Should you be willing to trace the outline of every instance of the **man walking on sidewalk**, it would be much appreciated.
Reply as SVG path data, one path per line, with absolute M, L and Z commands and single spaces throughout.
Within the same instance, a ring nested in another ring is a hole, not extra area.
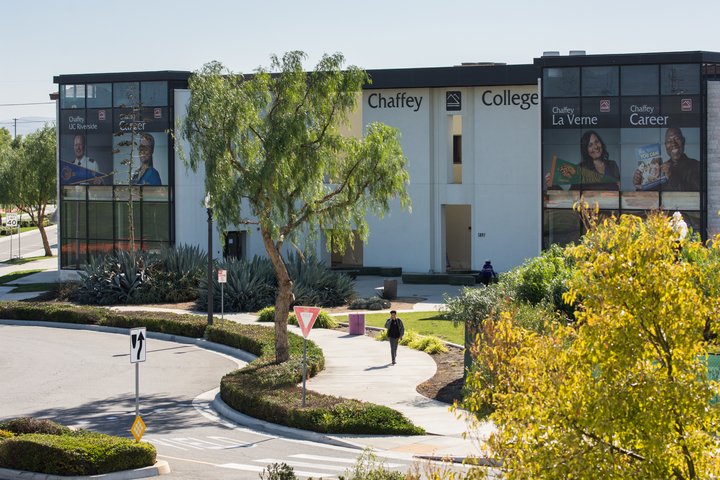
M 391 349 L 391 356 L 392 364 L 396 365 L 396 357 L 398 344 L 404 335 L 404 326 L 402 320 L 397 317 L 397 313 L 395 310 L 391 310 L 390 314 L 390 318 L 386 320 L 385 327 L 387 331 L 387 336 L 389 340 Z

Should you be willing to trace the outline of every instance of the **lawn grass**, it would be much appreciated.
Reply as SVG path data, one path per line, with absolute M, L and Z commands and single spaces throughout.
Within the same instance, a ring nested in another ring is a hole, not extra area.
M 464 329 L 462 323 L 454 327 L 452 319 L 445 318 L 441 313 L 434 311 L 429 312 L 406 312 L 398 313 L 398 317 L 402 319 L 404 325 L 406 330 L 413 330 L 423 335 L 433 335 L 450 342 L 462 345 L 464 344 Z M 369 313 L 365 312 L 365 322 L 366 326 L 384 327 L 386 319 L 390 317 L 388 313 Z M 334 317 L 338 322 L 348 323 L 348 315 Z
M 0 263 L 7 264 L 15 265 L 19 265 L 31 262 L 38 260 L 42 260 L 47 258 L 51 258 L 53 257 L 41 256 L 37 256 L 35 257 L 15 258 L 1 262 Z
M 16 286 L 10 293 L 17 293 L 38 292 L 42 292 L 49 291 L 54 289 L 56 285 L 55 283 L 31 283 L 29 284 L 24 284 Z
M 0 285 L 4 285 L 29 275 L 40 272 L 45 271 L 42 269 L 35 269 L 33 270 L 29 270 L 19 271 L 4 275 L 0 277 Z

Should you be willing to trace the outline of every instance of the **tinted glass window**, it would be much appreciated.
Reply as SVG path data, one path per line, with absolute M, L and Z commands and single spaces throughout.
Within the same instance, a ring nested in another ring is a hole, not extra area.
M 108 83 L 102 84 L 91 84 L 87 85 L 87 108 L 95 108 L 112 107 L 112 84 Z
M 661 95 L 700 94 L 700 72 L 699 65 L 695 64 L 681 64 L 677 65 L 661 65 Z
M 618 67 L 612 66 L 610 67 L 584 67 L 582 70 L 582 96 L 618 96 Z
M 141 87 L 141 102 L 143 106 L 167 106 L 168 102 L 167 101 L 168 94 L 167 87 L 167 82 L 161 81 L 159 82 L 142 82 Z
M 60 85 L 60 108 L 85 108 L 85 85 Z
M 621 94 L 625 96 L 657 95 L 659 90 L 658 65 L 641 65 L 639 66 L 623 66 L 621 69 Z
M 140 97 L 139 82 L 124 82 L 122 83 L 115 83 L 113 91 L 113 105 L 117 107 L 127 107 L 139 105 Z
M 543 72 L 543 95 L 547 97 L 566 97 L 579 96 L 580 90 L 580 72 L 579 68 L 546 68 Z

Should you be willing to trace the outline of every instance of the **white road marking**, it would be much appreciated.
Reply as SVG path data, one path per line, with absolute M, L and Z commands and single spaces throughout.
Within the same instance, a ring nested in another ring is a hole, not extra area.
M 263 472 L 265 469 L 265 467 L 260 467 L 252 465 L 231 463 L 226 464 L 216 465 L 219 467 L 239 470 L 255 472 Z M 297 476 L 318 478 L 319 479 L 330 476 L 326 473 L 302 471 L 294 471 L 294 474 Z
M 308 454 L 293 454 L 295 455 L 290 455 L 290 457 L 308 460 L 316 460 L 321 461 L 342 463 L 355 464 L 358 460 L 355 458 L 348 459 L 340 458 Z M 403 467 L 403 464 L 389 463 L 385 463 L 385 467 L 392 468 Z
M 292 467 L 304 467 L 319 468 L 328 470 L 333 471 L 344 472 L 346 469 L 346 467 L 323 465 L 322 466 L 312 463 L 292 461 L 292 460 L 275 459 L 271 458 L 264 458 L 262 459 L 257 459 L 253 460 L 254 462 L 261 463 L 269 465 L 275 463 L 284 463 Z

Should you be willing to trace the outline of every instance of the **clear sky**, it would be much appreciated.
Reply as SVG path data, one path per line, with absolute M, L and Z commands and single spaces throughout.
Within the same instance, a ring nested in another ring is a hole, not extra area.
M 720 3 L 716 0 L 605 0 L 597 3 L 578 0 L 473 0 L 415 1 L 367 0 L 351 2 L 339 0 L 194 1 L 180 0 L 92 0 L 8 0 L 0 10 L 0 43 L 3 47 L 0 63 L 0 127 L 7 127 L 13 133 L 17 119 L 17 134 L 24 134 L 55 118 L 54 105 L 8 105 L 49 102 L 48 94 L 57 90 L 52 77 L 59 74 L 167 70 L 197 70 L 207 61 L 218 60 L 236 72 L 252 72 L 258 65 L 268 65 L 270 54 L 303 49 L 308 55 L 307 68 L 311 68 L 323 53 L 343 52 L 348 62 L 366 69 L 450 66 L 466 62 L 530 63 L 544 51 L 556 50 L 565 56 L 569 50 L 584 50 L 589 54 L 680 51 L 720 51 Z

